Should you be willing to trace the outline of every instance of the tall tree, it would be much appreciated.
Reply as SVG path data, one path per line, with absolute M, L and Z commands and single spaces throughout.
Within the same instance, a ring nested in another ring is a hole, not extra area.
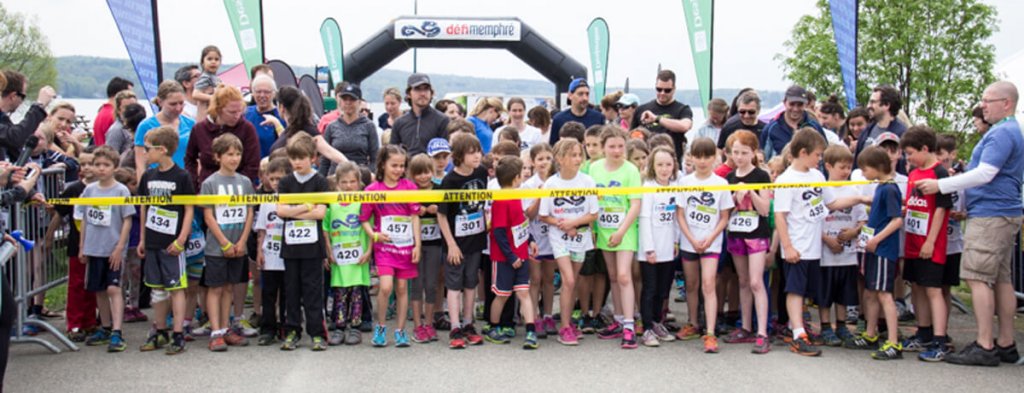
M 866 103 L 872 86 L 889 83 L 900 91 L 909 117 L 915 122 L 923 122 L 938 130 L 963 133 L 971 129 L 970 113 L 985 86 L 993 81 L 994 46 L 986 43 L 996 29 L 997 15 L 995 8 L 975 0 L 861 0 L 859 9 L 858 102 Z M 789 79 L 818 93 L 843 95 L 840 70 L 832 28 L 829 0 L 817 0 L 818 15 L 803 16 L 794 27 L 792 37 L 784 43 L 788 53 L 776 55 Z
M 13 69 L 28 76 L 29 84 L 27 92 L 32 95 L 42 87 L 47 85 L 56 86 L 57 74 L 56 62 L 50 50 L 48 40 L 36 24 L 35 20 L 31 20 L 23 14 L 10 12 L 0 3 L 0 69 Z

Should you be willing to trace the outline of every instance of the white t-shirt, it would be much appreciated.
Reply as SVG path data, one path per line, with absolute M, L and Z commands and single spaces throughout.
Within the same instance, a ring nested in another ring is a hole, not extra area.
M 590 214 L 598 214 L 599 208 L 597 196 L 593 195 L 580 196 L 549 198 L 542 198 L 539 210 L 539 215 L 557 219 L 572 220 Z M 574 178 L 567 180 L 556 174 L 548 178 L 545 182 L 543 188 L 550 190 L 563 189 L 596 188 L 596 183 L 587 175 L 579 171 Z M 564 233 L 556 226 L 550 226 L 548 234 L 552 247 L 565 245 L 563 238 Z M 577 232 L 585 231 L 584 246 L 579 250 L 571 250 L 578 252 L 593 250 L 593 233 L 589 225 L 579 228 Z
M 820 260 L 822 253 L 822 243 L 821 236 L 825 219 L 829 212 L 826 204 L 831 201 L 825 201 L 822 188 L 780 188 L 775 191 L 775 213 L 789 213 L 786 217 L 788 234 L 794 248 L 799 252 L 801 260 Z M 811 168 L 806 172 L 800 172 L 790 167 L 782 174 L 777 177 L 776 183 L 800 183 L 825 182 L 825 177 L 815 168 Z M 779 246 L 784 258 L 786 257 L 784 247 Z
M 723 211 L 735 207 L 731 192 L 727 191 L 707 191 L 705 192 L 683 192 L 677 200 L 677 206 L 684 211 L 687 225 L 694 239 L 699 241 L 710 236 L 719 222 Z M 692 186 L 710 186 L 729 185 L 726 180 L 714 174 L 705 179 L 698 179 L 696 173 L 683 177 L 680 185 L 685 187 Z M 717 235 L 717 236 L 705 253 L 721 253 L 722 247 L 724 230 Z M 681 250 L 694 253 L 695 248 L 680 230 L 679 242 Z
M 263 270 L 274 271 L 284 271 L 284 264 L 283 260 L 280 256 L 282 241 L 284 222 L 276 213 L 276 204 L 265 203 L 260 205 L 259 214 L 257 215 L 255 227 L 258 230 L 265 230 L 266 232 L 263 243 L 261 245 L 265 259 Z
M 655 251 L 657 262 L 671 262 L 674 258 L 675 248 L 679 240 L 679 229 L 676 216 L 677 202 L 680 198 L 680 193 L 645 193 L 642 197 L 642 202 L 639 217 L 639 231 L 640 245 L 637 255 L 638 260 L 642 263 L 647 263 L 647 251 Z M 643 186 L 658 187 L 660 186 L 655 180 L 645 180 Z M 670 181 L 668 186 L 677 186 L 682 183 L 678 177 L 675 181 Z
M 823 128 L 823 131 L 826 137 L 826 139 L 829 145 L 834 145 L 845 146 L 842 140 L 837 133 L 831 130 Z
M 534 239 L 538 247 L 538 255 L 552 255 L 553 252 L 551 248 L 550 240 L 548 239 L 549 225 L 541 222 L 538 218 L 530 221 L 530 232 Z M 539 189 L 544 183 L 537 174 L 528 179 L 521 185 L 521 189 Z M 522 202 L 524 212 L 528 209 L 535 203 L 540 203 L 540 199 L 523 199 Z
M 831 237 L 837 237 L 841 231 L 852 227 L 856 227 L 858 222 L 867 221 L 868 216 L 864 204 L 859 204 L 851 208 L 830 211 L 825 220 L 824 227 L 824 233 Z M 844 243 L 844 248 L 840 253 L 836 254 L 826 247 L 823 247 L 822 252 L 821 266 L 854 266 L 858 265 L 857 256 L 856 237 L 850 241 Z M 842 197 L 857 196 L 860 192 L 857 186 L 845 186 L 843 187 L 825 187 L 823 191 L 825 200 L 832 201 Z
M 963 252 L 964 244 L 961 226 L 961 222 L 950 218 L 947 231 L 947 255 L 954 254 L 958 254 Z M 960 212 L 966 211 L 964 191 L 960 190 L 950 195 L 953 202 L 953 206 L 950 212 L 946 212 L 948 217 L 953 211 Z
M 184 102 L 184 107 L 182 113 L 192 119 L 196 119 L 197 113 L 198 113 L 198 109 L 197 105 L 191 103 L 186 100 Z
M 519 133 L 520 139 L 522 143 L 520 147 L 524 150 L 528 149 L 537 144 L 543 141 L 547 141 L 547 139 L 541 140 L 541 130 L 530 125 L 525 125 L 525 128 L 520 128 Z M 492 148 L 498 144 L 500 139 L 499 136 L 502 131 L 509 126 L 502 126 L 495 131 L 492 140 Z

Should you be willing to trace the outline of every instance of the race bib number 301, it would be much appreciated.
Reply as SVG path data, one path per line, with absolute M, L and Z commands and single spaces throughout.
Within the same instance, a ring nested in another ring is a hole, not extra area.
M 485 224 L 483 215 L 480 211 L 475 213 L 456 215 L 455 222 L 455 237 L 465 237 L 482 233 L 485 231 Z

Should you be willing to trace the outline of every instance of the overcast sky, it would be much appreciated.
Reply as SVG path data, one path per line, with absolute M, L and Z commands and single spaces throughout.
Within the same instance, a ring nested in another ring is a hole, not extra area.
M 681 0 L 622 1 L 480 0 L 419 0 L 420 16 L 516 16 L 589 69 L 586 29 L 593 17 L 606 18 L 610 33 L 609 86 L 620 86 L 628 76 L 632 87 L 652 87 L 658 64 L 677 73 L 681 88 L 696 88 Z M 720 0 L 716 2 L 714 69 L 714 85 L 722 88 L 752 86 L 761 89 L 784 89 L 787 84 L 774 57 L 780 51 L 798 17 L 814 11 L 815 0 Z M 264 0 L 265 56 L 298 65 L 326 64 L 318 29 L 325 17 L 333 17 L 340 23 L 346 51 L 353 49 L 395 17 L 413 14 L 413 0 L 333 1 L 291 0 Z M 128 58 L 105 0 L 0 0 L 9 10 L 34 15 L 50 41 L 56 56 L 77 55 Z M 198 62 L 201 48 L 210 43 L 221 47 L 225 64 L 237 63 L 241 59 L 221 0 L 164 0 L 158 5 L 164 61 Z M 487 77 L 544 80 L 542 76 L 503 50 L 420 49 L 417 63 L 421 72 Z M 1024 1 L 989 0 L 999 11 L 1000 29 L 992 38 L 1000 62 L 1024 49 Z M 411 50 L 388 65 L 387 69 L 412 70 L 413 58 Z

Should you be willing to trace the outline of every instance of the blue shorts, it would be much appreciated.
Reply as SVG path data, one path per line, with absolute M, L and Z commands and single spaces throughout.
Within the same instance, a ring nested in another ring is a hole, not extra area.
M 817 304 L 821 304 L 825 302 L 821 297 L 821 275 L 820 260 L 801 260 L 796 263 L 783 262 L 783 273 L 786 279 L 784 293 L 797 295 L 811 299 Z
M 86 292 L 105 292 L 110 286 L 121 287 L 121 270 L 110 270 L 110 259 L 107 257 L 99 257 L 87 256 L 88 262 L 86 265 L 85 288 Z
M 863 270 L 865 279 L 865 289 L 867 290 L 892 293 L 894 290 L 896 275 L 898 267 L 897 261 L 878 256 L 872 253 L 865 253 Z
M 530 287 L 529 274 L 529 261 L 525 259 L 519 268 L 513 268 L 512 263 L 508 262 L 492 262 L 492 284 L 491 289 L 497 296 L 508 296 L 512 295 L 513 291 L 528 291 Z

